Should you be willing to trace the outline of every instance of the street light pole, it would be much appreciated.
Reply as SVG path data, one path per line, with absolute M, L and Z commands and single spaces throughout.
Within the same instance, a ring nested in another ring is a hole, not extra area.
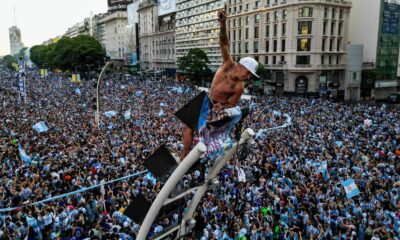
M 101 72 L 97 82 L 96 99 L 96 107 L 95 122 L 98 128 L 100 127 L 100 103 L 101 105 L 100 98 L 100 85 L 105 75 L 106 70 L 111 64 L 111 62 L 107 62 L 105 66 L 103 68 Z

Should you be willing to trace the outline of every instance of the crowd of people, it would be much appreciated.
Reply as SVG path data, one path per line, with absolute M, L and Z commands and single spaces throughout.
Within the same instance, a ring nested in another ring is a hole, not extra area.
M 27 99 L 25 103 L 18 98 L 18 82 L 11 74 L 0 75 L 0 174 L 0 239 L 135 239 L 140 226 L 123 213 L 133 198 L 142 194 L 152 201 L 162 188 L 165 180 L 152 178 L 144 174 L 43 203 L 41 201 L 144 171 L 143 163 L 153 151 L 163 144 L 178 157 L 182 149 L 182 123 L 174 116 L 175 112 L 199 92 L 195 88 L 170 80 L 157 80 L 150 77 L 122 79 L 107 75 L 102 86 L 102 113 L 113 112 L 110 116 L 102 114 L 100 127 L 95 125 L 95 80 L 86 80 L 78 84 L 70 82 L 66 76 L 54 75 L 44 78 L 30 73 L 26 83 Z M 241 147 L 236 155 L 218 175 L 220 184 L 209 189 L 195 214 L 196 224 L 187 239 L 232 239 L 236 240 L 297 239 L 400 239 L 400 112 L 391 109 L 359 104 L 343 104 L 317 99 L 258 96 L 249 101 L 241 101 L 242 106 L 251 106 L 252 111 L 243 124 L 242 129 L 249 127 L 256 131 L 282 125 L 285 113 L 291 117 L 292 125 L 258 135 L 254 143 Z M 156 222 L 149 233 L 150 237 L 179 222 L 186 205 L 179 211 Z M 348 179 L 354 179 L 360 193 L 348 199 L 342 182 Z M 201 178 L 203 172 L 196 170 L 179 183 L 187 186 Z M 49 130 L 39 133 L 31 127 L 43 120 Z M 21 148 L 32 161 L 21 159 Z M 328 162 L 326 172 L 320 170 L 324 161 Z

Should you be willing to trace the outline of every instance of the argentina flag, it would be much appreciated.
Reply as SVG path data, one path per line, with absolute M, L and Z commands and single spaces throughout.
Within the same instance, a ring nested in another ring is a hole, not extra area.
M 21 159 L 23 161 L 28 164 L 30 164 L 32 161 L 32 159 L 28 156 L 26 152 L 22 147 L 23 146 L 19 145 L 18 148 Z
M 44 121 L 40 121 L 42 122 L 39 122 L 32 126 L 32 128 L 38 132 L 39 133 L 45 132 L 48 131 L 48 127 L 47 127 L 45 122 Z
M 349 179 L 343 182 L 342 183 L 342 184 L 344 188 L 346 193 L 346 197 L 349 199 L 356 196 L 360 194 L 360 192 L 356 184 L 355 183 L 354 179 Z

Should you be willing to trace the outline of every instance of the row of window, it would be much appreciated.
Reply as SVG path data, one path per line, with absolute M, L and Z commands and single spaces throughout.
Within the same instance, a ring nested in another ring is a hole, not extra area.
M 298 52 L 302 52 L 311 51 L 311 45 L 312 39 L 308 38 L 300 38 L 302 39 L 297 39 L 297 50 Z M 232 43 L 231 45 L 231 49 L 233 54 L 240 53 L 242 53 L 241 44 Z M 285 53 L 286 47 L 286 39 L 281 39 L 280 51 Z M 273 40 L 272 43 L 272 52 L 277 52 L 278 50 L 278 40 Z M 253 44 L 253 53 L 258 53 L 259 51 L 259 41 L 254 41 Z M 338 39 L 336 43 L 336 51 L 340 51 L 341 50 L 342 40 Z M 268 40 L 266 41 L 265 42 L 265 52 L 270 52 L 270 41 Z M 330 41 L 329 47 L 329 51 L 333 51 L 334 49 L 334 40 L 333 37 Z M 245 42 L 244 45 L 244 53 L 249 53 L 249 42 Z M 324 52 L 326 49 L 326 39 L 323 39 L 322 43 L 322 47 L 321 51 Z M 236 44 L 238 47 L 238 49 L 236 49 Z M 237 52 L 235 51 L 238 50 Z
M 298 29 L 297 34 L 300 35 L 308 35 L 312 34 L 312 21 L 299 21 L 298 24 Z M 230 37 L 234 41 L 236 40 L 236 36 L 238 36 L 238 40 L 241 40 L 242 36 L 242 29 L 238 29 L 236 32 L 236 28 L 228 32 Z M 260 27 L 255 25 L 253 33 L 253 37 L 257 39 L 258 38 L 260 37 Z M 286 36 L 286 23 L 282 23 L 281 26 L 281 36 Z M 278 35 L 278 24 L 274 24 L 273 27 L 273 37 L 277 37 Z M 339 23 L 338 29 L 337 30 L 337 34 L 338 36 L 342 36 L 343 23 Z M 266 25 L 265 28 L 265 37 L 270 37 L 270 25 Z M 245 39 L 249 39 L 249 28 L 245 28 Z M 335 23 L 332 23 L 331 28 L 331 34 L 333 37 L 335 28 Z M 326 22 L 324 22 L 323 33 L 323 35 L 326 35 Z M 235 34 L 238 33 L 238 35 Z
M 329 65 L 336 64 L 336 65 L 340 63 L 341 57 L 340 55 L 331 55 L 327 56 L 323 55 L 321 57 L 321 65 Z M 285 56 L 264 56 L 264 64 L 268 65 L 269 64 L 275 65 L 280 64 L 285 64 Z M 296 65 L 310 65 L 310 59 L 311 59 L 310 55 L 297 55 L 296 58 Z M 259 58 L 260 57 L 256 56 L 258 60 Z M 271 58 L 271 63 L 270 61 Z

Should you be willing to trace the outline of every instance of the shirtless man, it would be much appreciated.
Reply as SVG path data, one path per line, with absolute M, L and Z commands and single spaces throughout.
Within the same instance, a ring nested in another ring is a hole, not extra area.
M 218 18 L 220 25 L 220 30 L 219 41 L 223 63 L 217 71 L 212 82 L 211 87 L 209 92 L 209 96 L 214 108 L 222 109 L 234 107 L 238 104 L 240 98 L 244 91 L 244 81 L 250 79 L 252 74 L 257 77 L 259 76 L 255 73 L 258 67 L 257 61 L 249 57 L 242 58 L 239 63 L 235 63 L 229 51 L 229 43 L 226 22 L 227 17 L 226 10 L 226 4 L 224 10 L 220 10 L 218 13 Z M 183 133 L 184 150 L 180 159 L 183 160 L 190 151 L 192 147 L 194 131 L 185 125 Z

